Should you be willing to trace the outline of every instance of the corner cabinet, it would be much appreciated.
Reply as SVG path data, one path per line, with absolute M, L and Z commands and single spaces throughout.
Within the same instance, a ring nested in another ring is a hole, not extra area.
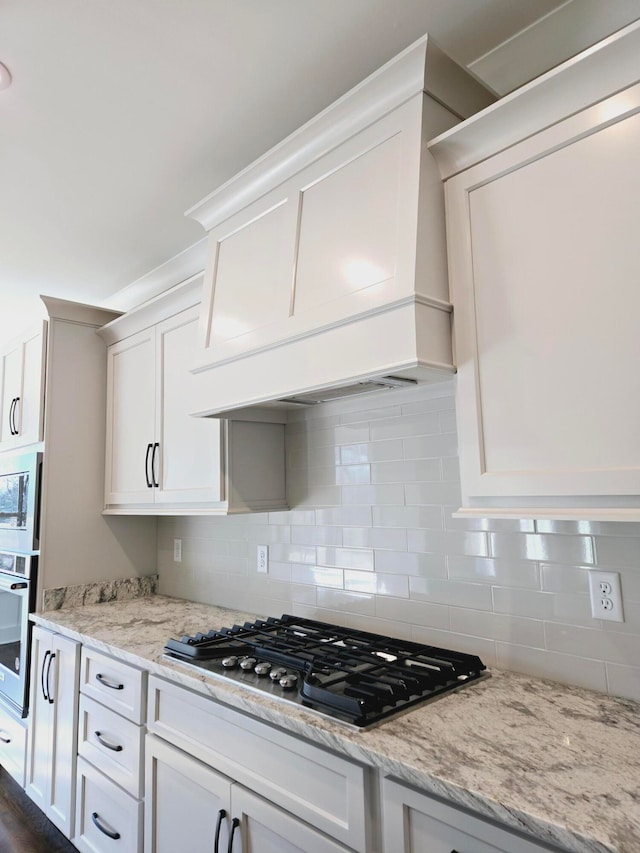
M 640 313 L 640 245 L 636 235 L 640 181 L 637 159 L 640 144 L 640 25 L 639 21 L 521 89 L 430 143 L 445 179 L 451 296 L 453 301 L 457 369 L 457 405 L 464 515 L 640 521 L 640 340 L 636 323 Z
M 41 441 L 43 437 L 43 427 L 46 339 L 47 325 L 45 320 L 4 347 L 0 355 L 0 451 L 23 446 Z
M 222 514 L 286 508 L 284 454 L 284 428 L 283 424 L 228 423 L 215 419 L 193 417 L 196 377 L 191 373 L 197 332 L 201 276 L 110 323 L 99 332 L 108 343 L 105 508 L 106 514 Z

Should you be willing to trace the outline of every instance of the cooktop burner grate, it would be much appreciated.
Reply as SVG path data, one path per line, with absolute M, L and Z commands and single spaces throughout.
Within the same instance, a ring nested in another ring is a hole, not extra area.
M 166 655 L 280 698 L 284 698 L 361 728 L 370 726 L 415 706 L 481 678 L 486 668 L 479 657 L 284 614 L 281 618 L 271 618 L 169 640 L 165 648 Z

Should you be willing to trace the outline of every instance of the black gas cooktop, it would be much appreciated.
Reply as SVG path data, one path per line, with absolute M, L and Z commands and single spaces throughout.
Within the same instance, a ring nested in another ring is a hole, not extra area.
M 263 693 L 298 704 L 360 728 L 370 727 L 428 700 L 464 686 L 482 677 L 486 669 L 479 657 L 475 656 L 284 614 L 281 618 L 271 618 L 169 640 L 164 650 L 167 656 Z

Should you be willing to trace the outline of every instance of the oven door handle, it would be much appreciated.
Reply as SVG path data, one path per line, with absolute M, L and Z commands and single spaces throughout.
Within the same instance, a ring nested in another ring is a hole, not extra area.
M 17 581 L 11 578 L 11 579 L 5 576 L 0 576 L 0 591 L 15 592 L 28 589 L 28 581 Z

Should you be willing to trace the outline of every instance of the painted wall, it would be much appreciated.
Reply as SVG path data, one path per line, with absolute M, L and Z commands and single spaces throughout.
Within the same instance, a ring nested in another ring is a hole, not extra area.
M 265 616 L 288 612 L 479 654 L 487 666 L 511 669 L 640 700 L 640 524 L 501 520 L 471 521 L 451 518 L 460 501 L 455 410 L 452 382 L 327 404 L 295 413 L 287 429 L 287 482 L 291 511 L 229 518 L 165 518 L 158 522 L 160 593 L 233 607 Z M 596 567 L 620 572 L 626 621 L 621 624 L 591 619 L 587 570 Z M 269 575 L 256 572 L 256 544 L 269 544 Z M 182 537 L 183 563 L 173 563 L 173 537 Z

